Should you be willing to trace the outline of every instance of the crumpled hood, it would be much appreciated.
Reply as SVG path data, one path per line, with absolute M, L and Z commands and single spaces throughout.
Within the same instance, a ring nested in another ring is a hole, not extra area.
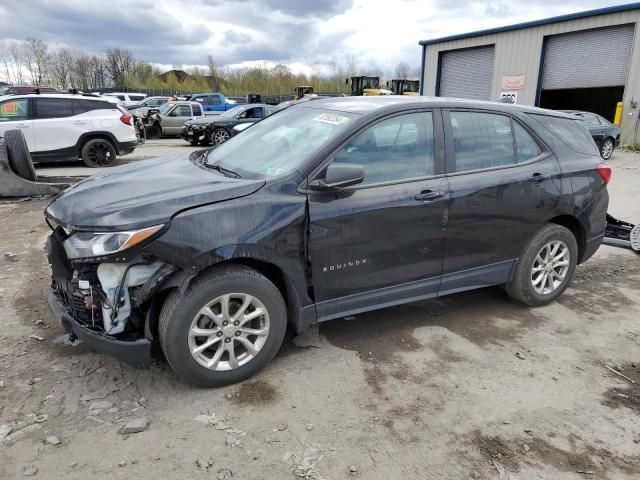
M 53 200 L 46 210 L 46 215 L 71 228 L 87 230 L 122 230 L 138 228 L 166 223 L 177 213 L 190 208 L 240 197 L 254 193 L 265 184 L 264 180 L 235 179 L 226 177 L 216 171 L 199 166 L 190 161 L 188 155 L 181 154 L 148 160 L 111 168 L 104 172 L 95 175 L 69 188 Z

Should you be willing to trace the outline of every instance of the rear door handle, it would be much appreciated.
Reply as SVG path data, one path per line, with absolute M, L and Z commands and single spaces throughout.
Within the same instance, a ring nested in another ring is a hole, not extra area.
M 31 126 L 27 124 L 19 124 L 15 126 L 17 127 L 16 128 L 22 129 L 27 128 L 28 128 Z
M 445 192 L 443 191 L 439 191 L 425 190 L 414 196 L 415 200 L 422 201 L 432 201 L 441 197 L 445 196 Z
M 543 174 L 539 173 L 534 173 L 529 179 L 529 181 L 535 183 L 539 183 L 550 178 L 550 175 Z
M 76 125 L 84 125 L 88 123 L 85 121 L 74 121 L 73 124 Z

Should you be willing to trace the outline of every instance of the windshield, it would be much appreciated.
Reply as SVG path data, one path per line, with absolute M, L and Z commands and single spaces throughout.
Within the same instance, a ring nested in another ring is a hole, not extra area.
M 310 108 L 290 108 L 255 124 L 250 129 L 209 151 L 207 164 L 214 165 L 236 172 L 244 178 L 266 178 L 291 172 L 305 162 L 314 151 L 335 137 L 347 127 L 358 115 L 349 113 Z
M 166 103 L 162 105 L 159 110 L 160 115 L 166 115 L 169 111 L 175 104 L 173 103 Z

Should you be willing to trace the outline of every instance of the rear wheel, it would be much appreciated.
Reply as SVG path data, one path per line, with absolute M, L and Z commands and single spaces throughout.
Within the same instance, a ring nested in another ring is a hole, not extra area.
M 214 145 L 218 145 L 223 143 L 229 139 L 230 135 L 229 131 L 223 128 L 217 128 L 219 129 L 215 129 L 212 135 L 212 142 Z
M 563 226 L 552 224 L 548 224 L 539 230 L 526 244 L 517 262 L 516 268 L 511 281 L 507 286 L 507 292 L 514 299 L 531 306 L 543 306 L 558 298 L 565 290 L 572 278 L 575 271 L 578 253 L 577 242 L 572 232 Z
M 614 144 L 613 140 L 610 138 L 606 138 L 602 143 L 600 147 L 600 151 L 601 157 L 605 160 L 609 160 L 611 157 L 613 153 L 615 145 Z
M 112 143 L 104 139 L 94 139 L 87 142 L 82 149 L 82 159 L 85 164 L 86 165 L 93 168 L 108 166 L 115 161 L 117 152 Z
M 25 179 L 31 181 L 37 181 L 37 176 L 27 144 L 23 134 L 20 130 L 7 130 L 4 135 L 6 143 L 9 163 L 12 169 L 16 174 Z
M 283 340 L 286 328 L 286 308 L 279 290 L 265 277 L 252 269 L 236 265 L 216 270 L 195 281 L 182 296 L 178 290 L 169 295 L 161 312 L 159 324 L 160 343 L 167 360 L 175 372 L 186 381 L 205 387 L 217 387 L 245 380 L 258 372 L 275 356 Z
M 188 141 L 191 146 L 197 146 L 199 143 L 198 139 L 192 138 L 189 140 Z

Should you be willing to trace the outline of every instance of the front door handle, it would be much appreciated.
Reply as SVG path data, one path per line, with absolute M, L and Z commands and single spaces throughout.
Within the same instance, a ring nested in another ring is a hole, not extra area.
M 422 201 L 432 201 L 441 197 L 445 196 L 445 192 L 441 191 L 425 190 L 414 196 L 415 200 Z
M 550 178 L 550 175 L 543 174 L 539 173 L 534 173 L 529 179 L 529 181 L 535 183 L 539 183 Z
M 19 124 L 15 126 L 17 127 L 15 128 L 23 129 L 28 128 L 31 126 L 27 124 Z
M 85 125 L 88 123 L 85 121 L 74 121 L 73 124 L 76 125 Z

